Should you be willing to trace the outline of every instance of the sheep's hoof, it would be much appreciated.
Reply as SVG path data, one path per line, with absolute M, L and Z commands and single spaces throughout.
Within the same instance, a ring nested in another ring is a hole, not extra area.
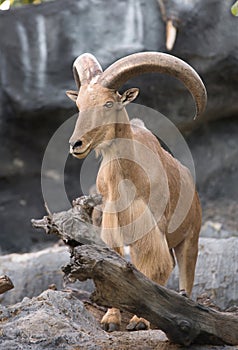
M 109 308 L 106 313 L 103 317 L 101 321 L 101 325 L 102 329 L 108 332 L 110 332 L 119 331 L 121 322 L 121 319 L 120 310 L 115 308 Z
M 119 331 L 120 327 L 120 324 L 116 323 L 101 323 L 101 326 L 104 331 L 110 332 Z
M 186 290 L 182 289 L 183 290 L 180 290 L 179 294 L 184 297 L 188 298 L 188 294 L 187 294 Z
M 143 318 L 138 318 L 137 316 L 133 316 L 133 317 L 130 321 L 126 328 L 128 331 L 132 331 L 147 330 L 150 328 L 150 324 L 149 321 L 148 321 Z

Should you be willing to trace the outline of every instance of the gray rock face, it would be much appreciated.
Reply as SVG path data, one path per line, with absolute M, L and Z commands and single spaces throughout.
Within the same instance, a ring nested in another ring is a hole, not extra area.
M 47 236 L 37 236 L 30 223 L 31 218 L 44 216 L 40 171 L 43 155 L 48 142 L 59 125 L 76 111 L 72 103 L 65 95 L 65 90 L 75 88 L 71 67 L 75 57 L 84 52 L 92 52 L 98 59 L 104 68 L 117 59 L 131 53 L 145 50 L 165 51 L 165 27 L 157 1 L 136 0 L 110 1 L 110 6 L 107 0 L 69 0 L 66 7 L 64 0 L 56 0 L 48 3 L 0 12 L 0 130 L 1 144 L 0 157 L 1 161 L 0 178 L 1 195 L 0 200 L 1 227 L 0 234 L 0 249 L 4 252 L 27 252 L 36 243 L 43 240 L 52 240 Z M 189 62 L 201 75 L 208 89 L 209 103 L 203 121 L 236 115 L 238 109 L 237 90 L 237 70 L 238 44 L 236 35 L 237 19 L 230 14 L 230 7 L 233 1 L 199 0 L 191 2 L 186 1 L 164 0 L 167 17 L 175 19 L 179 27 L 177 40 L 171 53 Z M 200 130 L 194 137 L 194 157 L 199 169 L 198 181 L 200 193 L 206 192 L 204 203 L 208 192 L 215 198 L 218 189 L 238 188 L 235 178 L 236 168 L 232 159 L 236 159 L 235 151 L 238 139 L 234 137 L 237 123 L 234 119 L 230 126 L 234 134 L 231 139 L 235 144 L 225 142 L 228 157 L 220 161 L 223 147 L 220 143 L 220 133 L 214 136 L 212 148 L 218 145 L 218 151 L 211 154 L 209 140 L 211 133 L 216 133 L 212 124 L 209 130 L 201 131 L 205 147 L 200 143 Z M 169 77 L 153 75 L 148 75 L 131 80 L 125 87 L 138 86 L 142 90 L 137 102 L 158 109 L 177 124 L 190 129 L 193 115 L 193 103 L 182 85 Z M 79 180 L 81 162 L 75 159 L 67 159 L 65 175 L 66 190 L 70 199 L 81 195 Z M 64 145 L 68 148 L 68 136 L 65 134 Z M 207 184 L 212 184 L 212 191 L 207 191 Z M 232 181 L 227 181 L 227 176 L 232 176 Z M 210 163 L 215 164 L 211 173 Z M 215 173 L 216 181 L 211 178 Z M 54 181 L 57 187 L 57 175 Z
M 1 332 L 0 347 L 6 349 L 35 349 L 47 349 L 52 350 L 56 348 L 67 349 L 72 349 L 72 345 L 79 345 L 83 346 L 89 342 L 93 334 L 95 338 L 102 336 L 104 339 L 108 338 L 107 334 L 101 330 L 95 320 L 88 312 L 85 308 L 82 302 L 78 300 L 69 293 L 47 290 L 37 297 L 32 299 L 26 298 L 20 303 L 7 307 L 0 307 L 1 315 Z
M 64 0 L 58 0 L 49 3 L 0 13 L 0 116 L 1 158 L 0 181 L 1 192 L 0 203 L 1 226 L 0 235 L 0 249 L 5 252 L 28 251 L 32 245 L 49 237 L 37 234 L 31 229 L 30 218 L 44 216 L 43 200 L 40 185 L 40 169 L 44 151 L 51 136 L 61 123 L 77 111 L 65 95 L 65 90 L 75 88 L 71 68 L 74 58 L 84 52 L 92 52 L 98 59 L 104 68 L 117 59 L 131 53 L 148 50 L 165 52 L 165 27 L 157 1 L 135 0 L 112 1 L 100 0 L 67 0 L 67 8 Z M 238 58 L 237 19 L 229 13 L 233 1 L 204 0 L 186 1 L 169 0 L 164 2 L 167 17 L 175 20 L 179 28 L 178 36 L 172 53 L 190 63 L 202 76 L 208 91 L 208 107 L 201 122 L 205 122 L 205 126 L 190 135 L 189 140 L 197 170 L 197 180 L 204 207 L 206 220 L 215 218 L 224 225 L 218 230 L 208 223 L 202 234 L 221 238 L 201 238 L 193 298 L 204 291 L 210 294 L 221 308 L 237 303 L 238 284 L 237 275 L 237 237 L 221 239 L 229 234 L 226 225 L 236 233 L 235 223 L 237 203 L 237 119 L 206 125 L 207 120 L 236 116 L 238 111 L 237 86 L 238 67 L 236 63 Z M 73 344 L 88 349 L 121 349 L 121 334 L 110 336 L 102 330 L 80 302 L 69 293 L 48 290 L 35 297 L 53 283 L 59 289 L 63 289 L 61 266 L 67 263 L 69 256 L 65 248 L 54 248 L 25 255 L 7 255 L 0 258 L 1 274 L 8 273 L 15 285 L 15 289 L 1 296 L 1 303 L 7 305 L 20 301 L 26 296 L 34 299 L 25 298 L 21 303 L 7 307 L 0 307 L 0 349 L 72 349 Z M 138 86 L 142 90 L 137 102 L 158 109 L 178 125 L 188 130 L 192 128 L 193 103 L 184 87 L 173 79 L 163 76 L 146 75 L 129 82 L 125 87 Z M 79 172 L 80 164 L 78 160 L 71 159 L 67 161 L 65 179 L 67 191 L 71 199 L 80 195 Z M 128 350 L 131 346 L 129 340 L 134 337 L 134 346 L 140 344 L 144 332 L 128 336 Z M 175 290 L 179 284 L 176 269 L 169 286 Z M 149 336 L 149 345 L 153 335 L 154 349 L 161 336 L 154 333 Z M 79 288 L 92 289 L 91 284 Z
M 196 269 L 194 287 L 193 286 L 192 298 L 196 299 L 200 295 L 203 293 L 207 293 L 220 308 L 224 309 L 238 304 L 238 276 L 237 271 L 238 267 L 237 263 L 238 259 L 238 237 L 231 237 L 226 239 L 221 238 L 217 239 L 213 238 L 200 238 L 199 252 Z M 177 265 L 168 283 L 168 287 L 172 289 L 178 290 L 178 269 Z
M 65 286 L 63 279 L 63 274 L 60 268 L 69 261 L 70 256 L 67 246 L 62 247 L 54 247 L 27 254 L 13 254 L 2 256 L 0 258 L 0 275 L 7 274 L 13 281 L 15 288 L 8 292 L 0 295 L 0 305 L 6 305 L 13 304 L 21 301 L 25 297 L 31 298 L 38 295 L 42 292 L 46 290 L 52 283 L 58 290 L 62 290 Z M 87 281 L 85 282 L 78 282 L 72 287 L 75 288 L 82 289 L 86 291 L 93 291 L 93 281 Z
M 63 264 L 69 259 L 69 254 L 66 247 L 59 247 L 55 248 L 50 248 L 42 250 L 41 251 L 27 254 L 13 254 L 2 256 L 0 258 L 0 274 L 7 274 L 13 279 L 15 288 L 11 291 L 0 296 L 1 304 L 7 305 L 8 304 L 13 304 L 20 301 L 25 297 L 30 297 L 36 296 L 48 288 L 50 284 L 55 284 L 58 289 L 62 289 L 63 285 L 63 275 L 60 269 Z
M 0 296 L 0 302 L 3 306 L 19 302 L 25 297 L 31 298 L 38 295 L 49 287 L 53 283 L 59 291 L 65 288 L 70 288 L 83 290 L 91 293 L 94 289 L 93 282 L 90 280 L 83 282 L 78 281 L 72 285 L 66 286 L 63 281 L 63 274 L 60 268 L 69 262 L 69 253 L 67 247 L 52 247 L 37 252 L 26 254 L 12 254 L 0 257 L 0 275 L 6 274 L 10 277 L 16 287 Z M 200 238 L 200 246 L 192 298 L 196 299 L 201 293 L 208 293 L 217 305 L 223 309 L 233 305 L 238 304 L 238 276 L 237 272 L 238 250 L 238 237 L 231 237 L 226 239 L 222 238 Z M 168 283 L 168 287 L 174 290 L 178 290 L 178 269 L 177 265 Z M 204 234 L 208 233 L 210 236 L 210 231 L 204 227 Z
M 162 331 L 157 330 L 145 332 L 141 331 L 132 333 L 117 332 L 110 334 L 102 330 L 99 323 L 87 310 L 82 302 L 76 298 L 69 292 L 64 292 L 48 290 L 38 296 L 31 299 L 25 297 L 22 302 L 8 307 L 0 306 L 0 320 L 1 324 L 0 329 L 1 334 L 0 341 L 0 348 L 8 350 L 41 350 L 45 349 L 49 350 L 62 349 L 67 350 L 78 349 L 101 350 L 113 349 L 117 350 L 126 349 L 130 349 L 139 343 L 138 349 L 153 349 L 160 341 L 164 343 L 167 339 L 165 335 Z
M 238 140 L 237 136 L 238 130 L 238 121 L 234 118 L 229 120 L 224 120 L 209 124 L 190 134 L 187 139 L 188 145 L 192 154 L 196 171 L 196 181 L 199 194 L 201 199 L 203 211 L 203 220 L 218 222 L 222 224 L 222 229 L 234 234 L 238 231 L 238 224 L 237 220 L 238 204 L 237 200 L 238 192 L 238 179 L 237 175 L 238 169 Z M 220 237 L 219 233 L 216 237 Z
M 7 307 L 0 307 L 0 319 L 1 323 L 0 330 L 1 334 L 0 341 L 0 345 L 1 349 L 12 350 L 41 350 L 45 349 L 50 350 L 60 349 L 69 350 L 75 349 L 102 350 L 119 350 L 123 349 L 128 350 L 134 348 L 141 350 L 146 349 L 151 350 L 161 346 L 165 349 L 173 349 L 178 348 L 174 345 L 168 344 L 167 339 L 164 333 L 158 330 L 154 330 L 131 332 L 115 332 L 110 334 L 103 331 L 92 315 L 87 311 L 82 302 L 75 298 L 71 293 L 48 290 L 33 299 L 26 298 L 20 303 Z M 213 349 L 217 349 L 230 350 L 235 348 L 230 346 L 213 346 Z M 205 350 L 208 346 L 194 345 L 192 349 L 199 350 Z
M 232 237 L 238 237 L 238 231 L 230 232 L 223 228 L 222 224 L 218 222 L 206 221 L 204 225 L 203 225 L 200 233 L 200 237 L 213 238 L 220 239 Z
M 74 86 L 71 70 L 72 61 L 83 52 L 92 52 L 105 67 L 117 59 L 131 53 L 150 50 L 157 51 L 165 51 L 165 27 L 157 1 L 129 0 L 120 2 L 112 0 L 109 7 L 106 0 L 92 0 L 68 1 L 66 9 L 64 0 L 58 0 L 37 6 L 18 9 L 8 12 L 0 13 L 1 47 L 1 93 L 3 114 L 10 108 L 15 115 L 46 111 L 50 116 L 50 111 L 72 108 L 70 102 L 65 99 L 65 90 Z M 236 38 L 236 19 L 230 13 L 231 0 L 225 2 L 200 0 L 192 2 L 171 0 L 164 3 L 167 17 L 175 19 L 179 30 L 178 37 L 172 53 L 184 59 L 193 65 L 203 77 L 209 92 L 209 103 L 206 116 L 216 118 L 233 114 L 238 108 L 235 90 L 236 86 L 237 66 L 235 62 L 238 56 L 238 46 Z M 170 80 L 149 77 L 136 79 L 134 83 L 141 85 L 142 91 L 140 102 L 155 108 L 161 108 L 161 112 L 169 116 L 177 123 L 185 122 L 192 108 L 184 88 Z

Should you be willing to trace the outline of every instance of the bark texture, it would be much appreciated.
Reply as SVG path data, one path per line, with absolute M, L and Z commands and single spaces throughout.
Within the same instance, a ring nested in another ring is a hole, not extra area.
M 84 280 L 88 278 L 93 278 L 96 288 L 95 292 L 92 295 L 92 300 L 101 306 L 114 307 L 139 315 L 137 316 L 145 318 L 165 332 L 168 338 L 175 343 L 187 346 L 193 343 L 220 345 L 225 344 L 238 345 L 238 317 L 213 310 L 181 296 L 177 293 L 160 286 L 148 279 L 131 264 L 116 253 L 108 248 L 99 247 L 95 245 L 77 246 L 74 250 L 71 262 L 63 268 L 64 273 L 72 280 L 77 279 Z
M 4 275 L 5 276 L 0 276 L 0 294 L 2 294 L 9 290 L 13 289 L 14 287 L 14 286 L 11 280 L 8 276 Z

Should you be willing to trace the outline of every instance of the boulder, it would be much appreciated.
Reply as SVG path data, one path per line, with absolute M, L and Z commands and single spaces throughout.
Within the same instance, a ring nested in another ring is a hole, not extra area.
M 213 222 L 209 220 L 205 222 L 201 229 L 200 236 L 200 237 L 213 238 L 219 239 L 221 238 L 238 237 L 238 231 L 230 232 L 222 227 L 224 226 L 219 222 Z
M 0 256 L 0 275 L 8 275 L 11 279 L 15 287 L 10 291 L 0 295 L 0 303 L 3 305 L 13 304 L 21 301 L 25 297 L 31 298 L 38 295 L 50 286 L 59 290 L 65 289 L 65 284 L 63 280 L 63 274 L 61 270 L 62 266 L 69 262 L 70 255 L 67 246 L 56 246 L 43 249 L 36 252 L 21 254 L 13 254 Z M 86 291 L 93 291 L 93 281 L 87 281 L 85 282 L 78 282 L 71 287 L 76 288 Z
M 238 243 L 238 237 L 231 237 L 226 239 L 222 238 L 200 238 L 198 259 L 196 268 L 194 285 L 192 294 L 192 298 L 196 300 L 196 298 L 205 293 L 211 298 L 216 305 L 222 309 L 228 308 L 238 304 L 238 297 L 237 293 L 238 287 L 237 261 Z M 174 270 L 168 283 L 168 287 L 172 289 L 178 290 L 178 266 Z
M 139 343 L 138 349 L 153 349 L 160 341 L 164 343 L 167 339 L 163 332 L 159 331 L 138 332 L 132 333 L 117 332 L 110 334 L 102 330 L 98 321 L 88 312 L 83 303 L 69 292 L 47 290 L 38 296 L 31 299 L 25 297 L 21 303 L 6 307 L 0 305 L 0 318 L 1 324 L 0 331 L 1 335 L 0 340 L 0 348 L 7 349 L 41 350 L 45 349 L 49 350 L 60 349 L 70 350 L 75 349 L 108 350 L 113 348 L 114 350 L 129 349 Z
M 82 302 L 78 300 L 69 293 L 47 290 L 37 297 L 32 299 L 24 298 L 22 302 L 8 307 L 0 307 L 1 331 L 0 347 L 6 349 L 50 349 L 61 348 L 68 349 L 72 349 L 72 345 L 84 345 L 89 342 L 93 334 L 95 338 L 99 337 L 108 338 L 107 334 L 102 331 L 92 316 L 86 310 Z
M 19 303 L 6 307 L 0 305 L 0 319 L 1 323 L 0 330 L 1 335 L 0 340 L 0 348 L 10 350 L 17 350 L 21 349 L 28 350 L 53 350 L 57 349 L 72 350 L 86 349 L 91 350 L 108 350 L 112 349 L 117 350 L 128 350 L 134 348 L 139 350 L 161 348 L 168 350 L 175 350 L 180 348 L 169 342 L 163 332 L 159 330 L 154 330 L 130 332 L 120 332 L 108 333 L 102 330 L 99 323 L 86 308 L 82 302 L 69 292 L 47 290 L 38 296 L 31 299 L 25 298 Z M 231 350 L 236 348 L 231 346 L 211 346 L 215 350 Z M 193 345 L 193 350 L 207 350 L 207 345 Z
M 15 288 L 5 293 L 0 296 L 0 301 L 2 305 L 7 305 L 19 302 L 25 297 L 31 298 L 38 295 L 52 285 L 59 290 L 67 288 L 89 292 L 94 291 L 94 286 L 91 280 L 84 282 L 77 282 L 73 284 L 65 284 L 63 280 L 63 274 L 60 268 L 69 262 L 70 256 L 67 247 L 56 247 L 58 246 L 27 254 L 11 254 L 0 257 L 0 275 L 8 274 L 15 286 Z M 195 299 L 203 293 L 207 293 L 222 310 L 238 303 L 237 291 L 238 287 L 237 265 L 238 237 L 222 238 L 209 238 L 201 237 L 195 279 L 192 297 Z M 176 265 L 168 284 L 168 287 L 174 290 L 178 290 L 178 269 Z M 203 229 L 203 234 L 210 234 L 210 230 L 206 230 L 207 224 Z
M 238 179 L 237 175 L 238 169 L 238 140 L 237 136 L 238 130 L 238 126 L 237 119 L 232 119 L 216 121 L 203 126 L 187 136 L 186 140 L 192 155 L 196 172 L 196 182 L 202 205 L 203 211 L 203 222 L 210 221 L 217 222 L 222 225 L 222 229 L 227 231 L 234 235 L 238 230 L 237 214 L 238 210 L 238 204 L 237 200 L 238 192 Z M 216 237 L 220 237 L 218 234 Z

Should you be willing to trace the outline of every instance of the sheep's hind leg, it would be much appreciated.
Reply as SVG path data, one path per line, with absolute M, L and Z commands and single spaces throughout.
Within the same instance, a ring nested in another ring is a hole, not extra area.
M 118 331 L 120 328 L 121 321 L 121 317 L 120 310 L 115 308 L 109 308 L 106 313 L 103 317 L 101 321 L 101 325 L 104 330 L 108 332 Z
M 190 297 L 194 281 L 194 277 L 197 258 L 198 252 L 198 234 L 193 234 L 190 236 L 186 237 L 184 241 L 182 242 L 176 247 L 174 249 L 178 264 L 179 270 L 179 287 L 181 296 Z

